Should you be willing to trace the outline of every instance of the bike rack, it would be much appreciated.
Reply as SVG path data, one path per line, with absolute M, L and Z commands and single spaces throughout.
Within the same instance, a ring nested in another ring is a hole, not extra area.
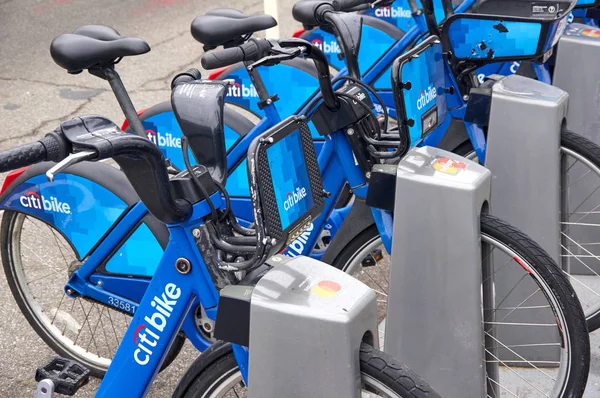
M 481 298 L 482 268 L 479 213 L 486 209 L 490 196 L 491 173 L 485 167 L 439 148 L 424 147 L 411 150 L 399 164 L 396 173 L 393 240 L 388 302 L 385 330 L 385 351 L 404 362 L 445 397 L 486 397 L 486 369 L 482 366 L 484 359 Z M 495 375 L 498 370 L 497 365 L 491 365 L 487 372 Z
M 491 202 L 491 213 L 506 221 L 527 234 L 545 249 L 556 262 L 560 263 L 561 242 L 560 225 L 561 198 L 560 191 L 560 138 L 562 123 L 567 114 L 568 94 L 562 90 L 538 81 L 521 76 L 512 75 L 501 79 L 493 85 L 487 141 L 485 165 L 492 173 Z M 499 325 L 496 333 L 503 343 L 511 347 L 533 341 L 552 341 L 554 331 L 549 328 L 537 328 L 528 333 L 515 327 Z M 511 299 L 516 301 L 527 300 L 527 306 L 535 306 L 543 297 L 528 298 L 532 292 L 525 287 L 515 287 L 519 276 L 511 277 L 510 273 L 499 273 L 495 278 L 496 301 L 501 301 L 510 291 Z M 550 347 L 546 349 L 539 347 L 518 347 L 513 350 L 527 360 L 546 361 L 558 361 L 559 353 Z M 523 322 L 544 324 L 556 322 L 550 314 L 542 314 L 534 310 L 520 309 L 518 316 Z M 499 360 L 507 360 L 514 358 L 505 352 Z
M 359 347 L 362 341 L 378 347 L 377 328 L 377 309 L 375 293 L 360 281 L 341 271 L 311 258 L 299 256 L 292 258 L 279 255 L 271 258 L 267 263 L 276 266 L 263 276 L 254 288 L 251 296 L 250 311 L 249 398 L 314 397 L 360 397 Z
M 573 23 L 567 27 L 558 43 L 553 80 L 553 85 L 562 89 L 569 93 L 569 105 L 567 115 L 567 129 L 579 134 L 595 143 L 600 143 L 600 87 L 598 83 L 600 79 L 600 72 L 597 67 L 600 57 L 600 29 L 578 23 Z M 599 256 L 600 252 L 592 246 L 587 246 L 585 250 L 573 247 L 571 243 L 568 251 L 564 252 L 562 266 L 565 271 L 574 274 L 593 274 L 590 269 L 600 272 L 596 258 L 590 258 L 590 253 Z M 564 192 L 565 197 L 580 203 L 589 197 L 600 200 L 600 193 L 592 191 L 597 187 L 585 186 L 579 184 Z M 600 242 L 600 232 L 597 228 L 591 227 L 572 231 L 568 234 L 576 241 L 593 242 Z M 586 223 L 593 224 L 600 221 L 599 217 L 595 220 L 586 217 Z M 568 261 L 572 255 L 583 255 L 576 261 Z

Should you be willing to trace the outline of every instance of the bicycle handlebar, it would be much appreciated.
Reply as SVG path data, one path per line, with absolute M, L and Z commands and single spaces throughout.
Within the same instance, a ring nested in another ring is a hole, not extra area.
M 96 161 L 112 158 L 117 162 L 143 203 L 156 218 L 165 223 L 184 221 L 189 216 L 191 205 L 187 201 L 173 198 L 170 189 L 169 178 L 165 164 L 164 157 L 157 146 L 147 139 L 123 132 L 109 120 L 99 116 L 85 116 L 63 122 L 56 130 L 37 142 L 24 145 L 0 152 L 0 173 L 46 161 L 64 162 L 63 167 L 77 162 L 68 155 L 88 152 L 91 156 L 80 159 Z
M 242 45 L 225 49 L 210 52 L 204 55 L 201 60 L 202 66 L 206 69 L 214 69 L 231 65 L 244 61 L 256 61 L 268 55 L 271 47 L 268 41 L 259 39 L 250 39 L 249 41 L 242 44 Z
M 37 163 L 45 161 L 59 161 L 66 157 L 68 153 L 65 144 L 58 139 L 55 135 L 51 134 L 34 143 L 26 144 L 0 152 L 0 172 L 6 172 L 31 165 Z
M 322 51 L 307 41 L 302 39 L 292 38 L 277 41 L 273 40 L 255 39 L 236 47 L 214 51 L 204 55 L 202 59 L 202 64 L 204 68 L 208 69 L 220 67 L 225 67 L 241 61 L 258 61 L 270 56 L 283 58 L 287 57 L 290 59 L 297 56 L 301 56 L 313 60 L 317 69 L 319 83 L 324 102 L 331 109 L 337 109 L 339 106 L 339 101 L 335 95 L 332 85 L 328 62 L 326 57 Z M 294 54 L 282 51 L 287 48 L 297 48 L 302 50 Z M 330 4 L 326 3 L 330 8 Z

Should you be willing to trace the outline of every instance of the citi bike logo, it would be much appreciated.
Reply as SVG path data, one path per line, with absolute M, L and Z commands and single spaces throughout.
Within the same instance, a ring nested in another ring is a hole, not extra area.
M 287 193 L 286 198 L 284 202 L 284 208 L 287 212 L 288 211 L 303 199 L 307 196 L 306 190 L 303 186 L 302 188 L 297 187 L 295 192 L 289 192 Z
M 302 254 L 305 248 L 305 246 L 314 228 L 314 224 L 312 222 L 305 231 L 297 238 L 293 241 L 285 248 L 279 253 L 289 257 L 295 257 Z
M 52 196 L 47 198 L 40 194 L 35 192 L 30 191 L 24 195 L 19 198 L 21 205 L 26 208 L 30 208 L 50 212 L 66 214 L 71 214 L 71 209 L 69 203 L 60 202 L 56 197 Z
M 389 6 L 385 7 L 381 7 L 375 10 L 375 17 L 392 18 L 407 18 L 407 19 L 412 17 L 410 10 L 405 9 L 402 7 L 392 7 Z
M 336 53 L 336 54 L 341 52 L 341 50 L 337 42 L 334 40 L 327 42 L 322 39 L 315 39 L 310 42 L 322 51 L 327 54 Z
M 155 296 L 151 302 L 151 306 L 157 310 L 150 317 L 145 315 L 144 320 L 146 323 L 142 324 L 135 330 L 134 337 L 134 343 L 137 347 L 133 354 L 134 360 L 140 365 L 144 366 L 148 364 L 153 353 L 152 349 L 156 347 L 174 309 L 181 294 L 181 290 L 175 283 L 167 283 L 164 289 L 164 293 L 159 297 Z
M 258 97 L 258 94 L 253 84 L 250 84 L 250 87 L 236 81 L 233 85 L 229 86 L 227 96 L 239 98 L 246 97 Z
M 435 88 L 434 87 L 430 85 L 426 90 L 422 90 L 417 101 L 417 109 L 420 110 L 426 106 L 437 97 L 437 93 Z
M 181 148 L 181 138 L 174 137 L 171 133 L 161 134 L 160 133 L 150 129 L 147 129 L 146 131 L 148 139 L 156 145 L 160 147 L 177 148 Z

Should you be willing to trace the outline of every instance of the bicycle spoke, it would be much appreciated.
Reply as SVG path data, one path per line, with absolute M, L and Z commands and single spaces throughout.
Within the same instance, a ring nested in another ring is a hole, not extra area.
M 582 264 L 590 271 L 596 276 L 600 276 L 600 275 L 579 258 L 575 257 L 578 261 Z M 584 252 L 586 252 L 592 256 L 595 257 L 591 252 L 582 246 L 578 245 Z M 567 235 L 563 233 L 564 236 L 571 241 L 577 244 L 572 238 Z M 572 252 L 565 247 L 561 245 L 567 251 L 572 254 Z
M 55 313 L 52 319 L 51 324 L 54 324 L 54 321 L 59 312 L 61 306 L 63 301 L 66 296 L 66 292 L 65 294 L 64 291 L 60 301 Z
M 83 311 L 85 315 L 85 319 L 84 324 L 83 324 L 81 329 L 83 330 L 83 326 L 87 323 L 91 334 L 91 341 L 93 342 L 96 349 L 96 352 L 99 352 L 99 350 L 92 331 L 91 330 L 91 326 L 89 322 L 89 314 L 90 314 L 94 304 L 93 305 L 93 302 L 89 312 L 85 314 L 85 310 L 82 303 L 81 302 L 81 298 L 79 301 Z M 89 345 L 92 343 L 90 342 L 86 348 L 86 351 L 88 351 Z M 81 335 L 81 330 L 78 335 L 78 336 Z
M 387 297 L 387 294 L 382 291 L 386 291 L 385 290 L 381 285 L 381 284 L 374 279 L 368 272 L 362 272 L 365 274 L 382 290 L 380 291 L 378 291 L 374 289 L 377 293 L 382 295 L 386 297 Z
M 51 276 L 54 275 L 61 275 L 56 271 L 52 271 L 52 272 L 41 277 L 39 277 L 33 280 L 27 282 L 28 285 L 34 284 L 36 282 Z
M 488 376 L 486 376 L 488 380 L 499 386 L 499 387 L 513 396 L 518 398 L 520 397 L 500 384 L 499 383 Z M 488 397 L 490 397 L 489 394 Z
M 109 318 L 113 331 L 113 332 L 115 336 L 117 343 L 121 340 L 118 336 L 116 330 L 114 326 L 114 321 L 113 323 L 111 315 L 111 310 L 109 310 L 107 311 L 108 317 Z
M 500 344 L 503 348 L 507 349 L 510 353 L 516 356 L 525 362 L 531 364 L 532 367 L 540 372 L 549 378 L 556 383 L 556 379 L 540 369 L 536 366 L 530 361 L 528 361 L 522 356 L 515 351 L 510 348 L 500 341 L 494 336 L 486 331 L 484 331 L 485 334 Z M 499 360 L 500 359 L 496 357 L 495 359 Z M 493 354 L 490 355 L 494 356 Z
M 482 281 L 482 283 L 485 283 L 486 282 L 495 275 L 501 270 L 513 261 L 512 257 L 511 259 L 510 257 L 502 266 L 498 268 L 494 267 L 495 270 L 494 271 L 492 274 Z M 489 253 L 488 255 L 484 260 L 482 263 L 485 263 L 489 257 Z M 491 250 L 490 253 L 491 255 Z

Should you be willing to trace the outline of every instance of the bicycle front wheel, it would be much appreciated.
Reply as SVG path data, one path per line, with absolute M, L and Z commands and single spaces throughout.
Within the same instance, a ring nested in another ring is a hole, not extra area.
M 61 356 L 77 360 L 88 368 L 93 376 L 103 377 L 131 321 L 131 316 L 90 298 L 84 297 L 69 298 L 64 291 L 64 287 L 72 273 L 81 265 L 77 258 L 74 250 L 60 232 L 45 222 L 23 213 L 10 211 L 4 211 L 0 231 L 2 239 L 1 255 L 6 278 L 14 298 L 27 321 L 48 346 Z M 175 359 L 185 342 L 185 335 L 179 334 L 173 344 L 163 364 L 163 370 Z
M 560 266 L 567 275 L 577 294 L 583 308 L 588 324 L 588 331 L 592 332 L 600 328 L 600 146 L 582 136 L 563 129 L 561 133 L 561 144 L 560 151 L 561 163 L 560 167 L 561 173 L 561 261 Z M 454 151 L 460 155 L 474 161 L 478 160 L 469 141 Z
M 440 397 L 428 384 L 406 366 L 399 363 L 388 355 L 368 345 L 363 343 L 360 350 L 360 361 L 362 397 L 367 398 L 383 397 L 390 398 L 436 398 Z M 232 352 L 211 362 L 196 375 L 185 392 L 176 391 L 174 396 L 185 398 L 239 398 L 247 396 L 241 373 Z M 191 366 L 193 367 L 199 362 L 197 361 Z M 262 383 L 269 383 L 265 379 Z
M 584 315 L 573 289 L 566 276 L 543 250 L 524 234 L 493 216 L 481 214 L 482 260 L 484 264 L 493 259 L 491 271 L 482 282 L 484 290 L 482 308 L 487 317 L 484 323 L 485 339 L 486 369 L 492 369 L 499 364 L 499 373 L 488 374 L 488 394 L 493 397 L 499 396 L 526 397 L 560 397 L 564 396 L 581 397 L 585 388 L 590 362 L 589 339 Z M 380 339 L 383 339 L 390 259 L 382 245 L 377 229 L 373 226 L 354 239 L 332 264 L 358 278 L 377 292 L 380 327 Z M 513 281 L 512 287 L 499 293 L 490 282 L 496 279 Z M 537 323 L 529 322 L 523 318 L 532 315 L 537 319 L 549 319 L 553 322 Z

